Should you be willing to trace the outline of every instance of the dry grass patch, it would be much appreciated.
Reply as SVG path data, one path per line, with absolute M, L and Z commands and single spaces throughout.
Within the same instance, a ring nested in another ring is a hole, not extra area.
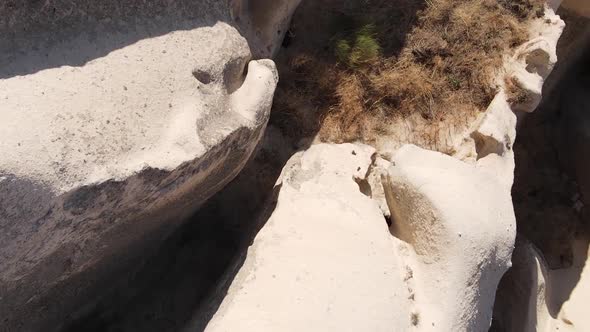
M 510 77 L 506 77 L 504 81 L 506 89 L 507 100 L 510 105 L 517 105 L 525 103 L 529 101 L 531 97 L 529 93 L 525 90 L 519 80 L 512 76 Z
M 503 54 L 527 40 L 526 21 L 543 13 L 543 0 L 432 0 L 427 2 L 406 0 L 398 1 L 374 0 L 352 2 L 317 1 L 307 6 L 308 12 L 321 10 L 332 29 L 329 37 L 318 36 L 316 42 L 308 40 L 287 54 L 290 60 L 279 64 L 282 77 L 274 113 L 299 113 L 302 102 L 313 115 L 309 131 L 318 131 L 322 140 L 337 142 L 360 140 L 370 143 L 377 134 L 387 133 L 387 124 L 396 118 L 418 113 L 427 121 L 441 120 L 450 112 L 463 112 L 471 114 L 486 108 L 497 91 L 493 84 L 496 72 L 502 65 Z M 304 14 L 294 18 L 295 38 L 314 38 L 314 33 L 301 26 L 301 20 L 315 18 Z M 301 10 L 306 11 L 305 2 Z M 298 115 L 310 117 L 308 113 Z

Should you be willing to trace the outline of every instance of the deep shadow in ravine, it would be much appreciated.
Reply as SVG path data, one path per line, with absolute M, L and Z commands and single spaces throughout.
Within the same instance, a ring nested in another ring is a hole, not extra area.
M 260 148 L 237 178 L 212 198 L 189 220 L 169 237 L 153 256 L 148 256 L 133 272 L 124 285 L 118 285 L 117 291 L 107 297 L 89 314 L 68 327 L 65 331 L 182 331 L 190 321 L 191 331 L 197 331 L 204 328 L 212 307 L 204 304 L 215 302 L 215 290 L 223 286 L 220 282 L 228 270 L 234 269 L 261 225 L 267 218 L 266 211 L 272 211 L 276 192 L 273 188 L 276 180 L 290 153 L 279 154 L 266 144 L 271 140 L 276 140 L 276 131 L 271 129 L 267 133 Z

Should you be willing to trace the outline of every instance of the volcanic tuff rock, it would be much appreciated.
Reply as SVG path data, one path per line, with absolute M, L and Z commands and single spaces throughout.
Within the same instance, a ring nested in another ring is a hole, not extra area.
M 410 325 L 410 314 L 407 307 L 409 293 L 402 279 L 406 271 L 396 247 L 400 243 L 388 233 L 387 226 L 377 203 L 359 191 L 359 184 L 366 180 L 375 150 L 369 146 L 348 144 L 339 145 L 319 144 L 293 156 L 286 165 L 279 181 L 280 191 L 276 208 L 250 248 L 245 263 L 235 278 L 221 306 L 207 327 L 206 331 L 362 331 L 406 331 Z
M 22 2 L 0 6 L 0 123 L 0 295 L 1 329 L 25 331 L 60 329 L 92 308 L 92 300 L 108 295 L 113 286 L 124 281 L 126 275 L 173 230 L 206 200 L 231 180 L 242 168 L 264 132 L 278 78 L 274 63 L 270 60 L 250 61 L 253 56 L 248 42 L 232 20 L 228 4 L 220 1 L 157 1 L 138 3 L 105 0 L 87 2 L 82 1 Z M 288 11 L 275 14 L 276 19 L 288 20 Z
M 489 327 L 496 285 L 509 266 L 515 232 L 515 223 L 510 196 L 510 187 L 483 169 L 442 154 L 409 145 L 402 147 L 393 158 L 383 176 L 383 185 L 393 224 L 389 230 L 378 203 L 369 197 L 373 191 L 368 181 L 369 174 L 385 163 L 376 164 L 375 150 L 369 146 L 348 144 L 338 145 L 320 144 L 292 157 L 285 167 L 278 183 L 280 190 L 276 209 L 250 248 L 245 263 L 235 278 L 219 310 L 208 326 L 208 331 L 232 331 L 238 328 L 244 331 L 278 330 L 285 331 L 304 329 L 316 331 L 366 329 L 373 331 L 406 330 L 412 325 L 426 330 L 432 326 L 444 330 L 480 330 Z
M 545 15 L 531 25 L 531 41 L 521 46 L 506 62 L 499 75 L 500 90 L 485 112 L 464 130 L 458 131 L 444 143 L 452 146 L 453 156 L 426 150 L 385 136 L 377 151 L 364 145 L 338 145 L 320 144 L 294 156 L 287 164 L 277 185 L 280 189 L 276 209 L 251 246 L 244 264 L 235 277 L 221 306 L 207 327 L 208 331 L 317 330 L 444 330 L 484 331 L 490 327 L 496 290 L 503 275 L 510 267 L 516 232 L 516 223 L 511 196 L 515 163 L 513 148 L 516 138 L 517 110 L 531 112 L 539 102 L 542 84 L 556 62 L 556 44 L 563 27 L 563 21 L 548 7 Z M 503 78 L 511 76 L 524 82 L 525 103 L 510 104 Z M 391 227 L 386 228 L 386 217 Z

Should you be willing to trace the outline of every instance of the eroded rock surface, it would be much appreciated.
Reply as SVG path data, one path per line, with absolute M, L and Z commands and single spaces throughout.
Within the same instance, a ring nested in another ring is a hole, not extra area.
M 412 249 L 408 258 L 414 277 L 417 307 L 420 311 L 420 326 L 424 329 L 434 326 L 437 330 L 468 331 L 484 331 L 490 324 L 495 291 L 500 279 L 509 266 L 516 232 L 516 227 L 509 186 L 485 170 L 437 152 L 424 150 L 412 145 L 401 147 L 394 157 L 383 184 L 392 217 L 392 234 L 409 244 Z
M 192 212 L 239 173 L 265 129 L 277 77 L 272 61 L 250 59 L 276 54 L 298 0 L 177 1 L 124 4 L 109 0 L 95 2 L 75 11 L 76 4 L 60 1 L 0 5 L 0 113 L 4 127 L 0 134 L 0 296 L 1 329 L 14 330 L 77 330 L 69 324 L 93 310 L 93 305 L 125 283 L 126 274 L 150 269 L 132 270 Z M 510 264 L 516 229 L 510 194 L 513 178 L 517 117 L 513 111 L 530 112 L 539 104 L 544 81 L 557 60 L 556 44 L 564 24 L 549 7 L 544 16 L 532 22 L 530 40 L 508 57 L 498 76 L 499 91 L 486 112 L 468 119 L 452 118 L 428 128 L 417 115 L 392 135 L 376 139 L 376 149 L 358 144 L 317 145 L 295 155 L 286 166 L 275 190 L 280 191 L 276 209 L 256 238 L 223 303 L 207 327 L 208 331 L 462 330 L 485 331 L 490 325 L 496 287 Z M 512 330 L 533 330 L 540 327 L 586 328 L 581 308 L 587 289 L 581 285 L 568 301 L 563 293 L 546 293 L 552 279 L 541 257 L 521 242 L 512 259 L 517 266 L 506 276 L 496 308 L 497 326 Z M 560 271 L 569 286 L 588 278 L 578 257 L 572 269 Z M 240 196 L 266 180 L 238 183 Z M 507 79 L 520 89 L 517 100 L 511 100 Z M 145 312 L 138 308 L 122 326 L 129 326 Z M 406 143 L 413 142 L 448 154 L 424 150 Z M 510 305 L 518 305 L 523 313 L 506 313 Z M 233 227 L 240 218 L 234 215 L 225 227 Z M 514 289 L 522 298 L 512 298 L 509 292 Z M 235 197 L 231 191 L 219 199 Z M 239 215 L 240 209 L 222 213 Z M 577 123 L 578 115 L 565 120 Z
M 292 157 L 285 167 L 279 181 L 280 191 L 276 208 L 265 226 L 258 234 L 243 266 L 235 278 L 221 306 L 207 327 L 207 331 L 326 331 L 359 330 L 376 331 L 407 330 L 411 323 L 411 317 L 406 304 L 409 294 L 402 280 L 407 271 L 399 259 L 394 241 L 387 229 L 387 225 L 376 202 L 361 193 L 358 182 L 364 181 L 372 162 L 373 148 L 353 144 L 337 145 L 320 144 Z
M 247 331 L 273 330 L 294 331 L 304 328 L 313 331 L 366 329 L 371 331 L 406 330 L 413 327 L 422 330 L 483 330 L 489 327 L 496 285 L 509 266 L 515 234 L 515 224 L 510 195 L 510 187 L 485 170 L 437 152 L 424 150 L 414 146 L 404 146 L 394 157 L 384 177 L 383 187 L 392 218 L 391 234 L 376 200 L 372 200 L 371 173 L 384 166 L 384 160 L 377 161 L 373 148 L 353 144 L 335 145 L 319 144 L 293 157 L 286 165 L 279 183 L 280 191 L 276 208 L 250 248 L 245 262 L 235 278 L 220 308 L 208 326 L 207 331 L 231 331 L 238 328 Z M 470 196 L 469 205 L 463 200 Z
M 475 118 L 448 129 L 449 135 L 428 144 L 450 155 L 402 144 L 413 136 L 401 131 L 398 138 L 382 137 L 376 141 L 377 152 L 365 175 L 365 165 L 358 168 L 365 176 L 360 178 L 346 172 L 346 167 L 331 169 L 330 163 L 350 158 L 344 151 L 334 154 L 330 151 L 346 150 L 338 145 L 316 145 L 296 157 L 285 167 L 277 208 L 250 248 L 245 264 L 237 274 L 222 305 L 207 329 L 214 331 L 230 331 L 238 327 L 253 330 L 275 329 L 285 331 L 302 329 L 331 330 L 331 320 L 317 319 L 318 312 L 335 303 L 341 304 L 339 289 L 317 277 L 293 281 L 293 265 L 304 266 L 311 276 L 331 276 L 331 271 L 341 269 L 340 254 L 348 249 L 334 250 L 308 243 L 322 233 L 327 245 L 346 238 L 358 252 L 384 239 L 376 230 L 368 231 L 363 223 L 372 212 L 359 213 L 350 209 L 366 199 L 358 190 L 375 201 L 390 224 L 390 250 L 394 250 L 395 264 L 386 258 L 392 253 L 382 251 L 382 260 L 370 261 L 379 266 L 399 270 L 388 280 L 397 287 L 383 288 L 397 294 L 402 284 L 408 297 L 391 303 L 389 314 L 398 323 L 389 326 L 388 330 L 414 330 L 485 331 L 490 327 L 497 286 L 505 272 L 509 269 L 516 235 L 516 223 L 511 194 L 515 164 L 513 147 L 516 139 L 517 111 L 532 112 L 540 101 L 543 82 L 556 63 L 556 44 L 563 28 L 563 22 L 549 7 L 544 16 L 535 20 L 530 28 L 531 40 L 520 47 L 506 61 L 498 76 L 499 91 L 487 110 Z M 343 275 L 334 282 L 347 291 L 350 298 L 356 299 L 356 293 L 377 278 L 354 283 Z M 351 220 L 351 227 L 334 239 L 317 230 L 332 224 L 335 229 L 339 220 Z M 505 81 L 508 77 L 518 81 L 522 99 L 512 100 Z M 339 319 L 348 323 L 338 329 L 354 330 L 358 321 L 350 313 Z M 373 330 L 382 328 L 378 323 L 388 319 L 367 320 L 362 329 Z M 359 188 L 339 189 L 338 182 L 352 183 L 351 178 L 355 178 Z M 331 206 L 331 200 L 339 200 L 346 192 L 346 206 Z M 308 166 L 318 150 L 323 150 L 316 167 Z M 327 187 L 328 179 L 346 176 Z M 299 200 L 291 198 L 304 191 L 307 195 Z M 351 263 L 357 261 L 356 255 L 348 254 Z M 371 242 L 364 238 L 369 235 L 375 237 Z M 296 317 L 285 316 L 284 312 L 293 313 Z M 313 253 L 306 252 L 307 245 L 313 249 Z M 291 272 L 283 276 L 284 269 Z M 378 294 L 376 300 L 386 295 Z
M 45 4 L 21 3 L 0 7 L 3 19 L 0 54 L 0 154 L 0 294 L 1 330 L 57 330 L 91 310 L 95 300 L 107 295 L 147 253 L 155 251 L 162 240 L 207 199 L 235 177 L 252 153 L 266 126 L 278 77 L 272 60 L 250 61 L 252 55 L 248 42 L 232 24 L 227 4 L 214 1 L 192 3 L 185 1 L 127 5 L 112 1 L 94 2 L 86 6 L 60 1 Z

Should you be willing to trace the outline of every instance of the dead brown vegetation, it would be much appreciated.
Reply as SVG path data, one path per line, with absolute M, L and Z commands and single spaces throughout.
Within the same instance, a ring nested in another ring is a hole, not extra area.
M 530 95 L 522 86 L 519 80 L 512 76 L 510 77 L 506 77 L 504 81 L 506 89 L 507 100 L 510 105 L 516 105 L 525 103 L 530 101 Z
M 427 121 L 440 120 L 450 113 L 463 112 L 470 114 L 485 109 L 495 94 L 494 79 L 507 51 L 523 43 L 528 38 L 525 22 L 543 12 L 543 0 L 431 0 L 426 2 L 407 0 L 372 0 L 352 2 L 317 0 L 305 3 L 293 20 L 293 44 L 278 60 L 281 79 L 273 112 L 274 121 L 291 135 L 307 136 L 319 131 L 322 140 L 336 142 L 361 140 L 369 143 L 377 133 L 388 132 L 388 123 L 396 118 L 418 113 Z M 354 43 L 354 35 L 368 24 L 375 27 L 374 37 L 380 47 L 379 57 L 371 57 L 369 61 L 343 63 L 341 55 L 335 56 L 335 45 L 344 40 Z M 290 121 L 298 121 L 298 126 L 287 126 Z M 322 26 L 320 20 L 330 23 Z

